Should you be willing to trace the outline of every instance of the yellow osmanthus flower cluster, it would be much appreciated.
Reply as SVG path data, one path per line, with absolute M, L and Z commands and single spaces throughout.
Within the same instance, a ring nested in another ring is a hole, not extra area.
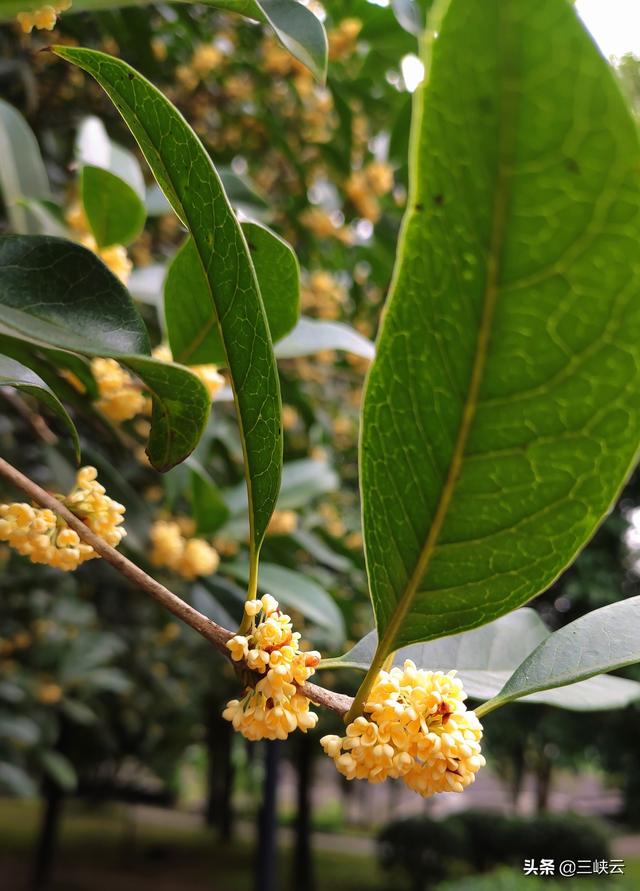
M 244 661 L 247 668 L 262 676 L 255 686 L 248 688 L 242 698 L 229 701 L 223 713 L 224 718 L 232 722 L 234 728 L 249 740 L 272 739 L 284 739 L 297 728 L 304 732 L 316 726 L 318 716 L 309 710 L 310 700 L 299 692 L 299 688 L 311 677 L 320 660 L 320 654 L 314 651 L 304 652 L 299 649 L 300 634 L 293 631 L 290 617 L 280 611 L 277 601 L 270 595 L 264 595 L 261 599 L 246 601 L 245 612 L 252 620 L 251 631 L 246 635 L 236 635 L 226 644 L 234 661 Z
M 108 358 L 94 358 L 91 362 L 91 370 L 97 384 L 100 397 L 96 404 L 98 408 L 106 416 L 114 421 L 124 421 L 129 420 L 139 414 L 146 412 L 148 404 L 148 398 L 143 392 L 141 387 L 134 379 L 116 360 Z
M 150 534 L 152 547 L 150 559 L 154 566 L 168 568 L 190 581 L 197 577 L 210 575 L 219 567 L 219 555 L 215 548 L 202 538 L 192 537 L 184 534 L 186 530 L 182 528 L 180 522 L 172 520 L 158 520 L 153 524 Z
M 99 248 L 93 236 L 89 234 L 81 237 L 81 244 L 96 254 L 119 280 L 126 285 L 133 269 L 133 265 L 124 246 L 118 244 L 103 248 Z
M 346 736 L 329 735 L 320 739 L 324 750 L 334 761 L 339 772 L 349 779 L 365 779 L 375 784 L 389 777 L 402 779 L 409 788 L 425 797 L 441 792 L 460 792 L 474 781 L 477 771 L 485 764 L 480 745 L 482 727 L 475 713 L 467 710 L 464 701 L 466 697 L 461 682 L 451 674 L 420 670 L 408 659 L 403 666 L 380 672 L 364 707 L 364 715 L 357 718 L 347 726 Z
M 92 547 L 81 541 L 78 535 L 64 520 L 49 509 L 34 507 L 26 503 L 0 504 L 0 539 L 36 564 L 46 564 L 68 571 L 75 570 L 81 563 L 99 556 Z M 114 548 L 118 545 L 126 533 L 122 525 L 125 508 L 106 495 L 104 487 L 97 481 L 97 470 L 88 465 L 78 471 L 75 485 L 69 494 L 55 496 L 64 504 L 96 534 Z
M 377 222 L 381 214 L 378 198 L 390 192 L 393 188 L 394 176 L 392 167 L 385 162 L 373 161 L 361 170 L 354 171 L 347 180 L 345 184 L 345 194 L 354 206 L 360 216 L 373 222 Z
M 344 18 L 328 35 L 329 51 L 329 58 L 334 61 L 343 60 L 347 58 L 355 51 L 358 37 L 363 25 L 362 21 L 354 17 Z
M 56 25 L 58 14 L 70 8 L 71 6 L 71 0 L 58 0 L 58 2 L 50 5 L 45 5 L 33 11 L 19 13 L 16 18 L 18 23 L 25 34 L 31 33 L 33 29 L 42 30 L 52 30 Z
M 310 273 L 301 290 L 301 301 L 304 310 L 313 312 L 318 318 L 334 320 L 340 317 L 348 302 L 348 293 L 346 288 L 331 272 L 324 270 L 315 270 Z

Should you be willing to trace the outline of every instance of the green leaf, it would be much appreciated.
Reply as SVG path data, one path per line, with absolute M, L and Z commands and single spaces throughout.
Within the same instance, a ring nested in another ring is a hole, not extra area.
M 23 203 L 24 199 L 34 199 L 45 200 L 51 197 L 49 181 L 36 138 L 29 126 L 20 113 L 8 103 L 0 99 L 0 157 L 3 161 L 0 165 L 0 192 L 4 202 L 11 227 L 16 233 L 35 234 L 41 232 L 41 223 L 36 213 Z
M 34 782 L 24 770 L 16 765 L 6 762 L 0 760 L 0 789 L 1 791 L 27 798 L 34 798 L 37 794 L 37 788 Z
M 297 257 L 289 244 L 270 229 L 256 222 L 243 222 L 242 227 L 250 251 L 266 313 L 273 342 L 279 341 L 293 329 L 297 322 L 300 312 L 300 272 Z
M 198 378 L 185 367 L 138 356 L 127 356 L 119 360 L 140 378 L 153 397 L 153 405 L 150 436 L 146 451 L 151 463 L 157 470 L 166 471 L 182 461 L 193 451 L 205 429 L 210 411 L 210 399 L 207 391 Z
M 257 282 L 244 237 L 210 159 L 197 136 L 167 99 L 132 68 L 119 60 L 91 50 L 57 47 L 56 52 L 94 76 L 113 100 L 138 142 L 160 186 L 179 217 L 190 231 L 202 266 L 206 273 L 211 302 L 215 309 L 231 375 L 245 457 L 245 468 L 249 498 L 252 551 L 255 559 L 277 499 L 282 461 L 282 433 L 279 382 L 266 318 Z
M 116 244 L 128 245 L 138 237 L 144 228 L 146 214 L 144 206 L 137 194 L 126 182 L 108 171 L 98 167 L 86 166 L 82 170 L 81 185 L 83 206 L 92 232 L 97 244 L 101 248 Z
M 83 120 L 78 129 L 75 145 L 75 153 L 78 165 L 82 168 L 86 166 L 93 166 L 108 171 L 126 183 L 136 194 L 141 201 L 145 201 L 146 193 L 144 178 L 138 159 L 132 152 L 115 142 L 110 138 L 105 126 L 101 119 L 95 116 L 88 116 Z
M 343 616 L 330 594 L 307 575 L 270 563 L 261 563 L 258 584 L 259 591 L 272 594 L 285 608 L 299 611 L 307 620 L 315 625 L 325 633 L 328 647 L 338 647 L 345 640 L 345 628 Z M 249 577 L 249 564 L 242 561 L 224 565 L 224 572 L 245 583 Z
M 230 515 L 230 511 L 220 491 L 214 481 L 198 461 L 192 457 L 187 460 L 190 471 L 190 497 L 198 534 L 208 535 L 217 531 L 226 521 Z
M 172 353 L 176 360 L 188 364 L 226 364 L 225 351 L 210 294 L 210 289 L 193 239 L 189 237 L 178 251 L 168 269 L 164 287 L 164 305 L 166 329 Z M 243 223 L 242 227 L 250 250 L 268 323 L 272 341 L 280 340 L 295 326 L 299 313 L 299 268 L 296 256 L 290 246 L 270 230 L 256 223 Z
M 497 695 L 480 709 L 482 714 L 516 699 L 584 680 L 640 661 L 640 596 L 614 603 L 584 615 L 550 635 L 538 645 L 516 669 Z
M 73 792 L 77 785 L 77 776 L 74 768 L 68 758 L 59 752 L 50 750 L 42 752 L 40 756 L 41 763 L 45 773 L 62 789 L 67 792 Z
M 266 20 L 270 24 L 283 46 L 296 58 L 309 68 L 318 80 L 324 82 L 326 76 L 328 53 L 327 37 L 321 22 L 312 12 L 296 0 L 261 0 L 260 4 L 254 2 L 255 7 L 261 7 Z
M 571 8 L 558 0 L 489 0 L 480 4 L 451 0 L 424 59 L 431 67 L 424 87 L 417 91 L 412 139 L 410 199 L 391 291 L 364 399 L 361 460 L 365 549 L 380 644 L 368 683 L 388 653 L 404 645 L 477 627 L 521 605 L 549 585 L 577 554 L 612 504 L 635 462 L 640 436 L 640 307 L 635 247 L 640 239 L 640 155 L 637 131 L 611 72 Z
M 317 497 L 337 489 L 339 485 L 339 478 L 336 472 L 325 460 L 314 459 L 310 458 L 287 462 L 283 467 L 282 482 L 277 506 L 280 510 L 301 508 L 306 506 Z M 233 516 L 244 515 L 247 509 L 246 498 L 246 489 L 242 486 L 236 486 L 225 491 L 224 496 Z
M 166 364 L 146 357 L 150 350 L 146 329 L 127 291 L 121 283 L 92 252 L 75 243 L 48 236 L 7 236 L 0 238 L 0 331 L 27 343 L 68 350 L 83 355 L 115 358 L 141 378 L 153 397 L 152 429 L 147 451 L 152 464 L 159 470 L 165 470 L 184 459 L 195 447 L 207 421 L 211 403 L 202 382 L 187 369 L 175 364 Z
M 125 287 L 91 251 L 76 243 L 49 236 L 6 236 L 0 238 L 0 324 L 11 335 L 88 355 L 117 357 L 135 353 L 149 354 L 150 347 L 145 327 Z
M 26 716 L 6 714 L 0 714 L 0 740 L 16 743 L 21 745 L 28 746 L 36 744 L 40 738 L 41 734 L 40 728 L 36 722 Z
M 393 657 L 393 665 L 402 665 L 406 659 L 411 659 L 420 669 L 447 671 L 455 670 L 470 698 L 483 700 L 493 696 L 501 690 L 515 667 L 522 662 L 523 654 L 530 653 L 553 637 L 534 610 L 523 607 L 488 624 L 470 631 L 425 643 L 408 646 L 396 652 Z M 560 689 L 550 689 L 524 696 L 522 702 L 549 705 L 577 711 L 591 711 L 621 708 L 640 698 L 640 683 L 623 678 L 598 675 Z M 377 646 L 377 634 L 373 630 L 343 656 L 322 660 L 321 668 L 353 668 L 367 671 L 374 657 Z M 480 705 L 479 714 L 490 709 Z
M 433 670 L 511 670 L 522 661 L 522 654 L 530 652 L 550 634 L 536 611 L 529 608 L 522 608 L 477 629 L 426 643 L 416 644 L 398 650 L 393 657 L 393 665 L 402 665 L 405 659 L 411 659 L 418 667 Z M 377 634 L 375 630 L 362 637 L 345 655 L 322 661 L 322 667 L 343 667 L 367 670 L 373 660 L 377 647 Z
M 58 416 L 64 423 L 71 437 L 77 461 L 80 462 L 80 446 L 78 434 L 75 425 L 64 407 L 54 392 L 41 377 L 30 368 L 15 359 L 4 355 L 0 355 L 0 386 L 9 386 L 14 387 L 33 396 Z
M 339 322 L 333 322 L 301 317 L 296 326 L 288 335 L 276 345 L 275 351 L 277 358 L 292 358 L 311 354 L 325 350 L 342 350 L 367 359 L 373 359 L 375 352 L 375 348 L 373 343 L 350 326 Z

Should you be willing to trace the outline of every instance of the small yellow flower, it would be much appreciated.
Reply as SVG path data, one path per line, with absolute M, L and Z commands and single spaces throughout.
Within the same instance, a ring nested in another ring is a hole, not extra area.
M 113 245 L 103 248 L 98 248 L 95 238 L 92 235 L 88 234 L 83 236 L 80 240 L 82 244 L 97 255 L 111 271 L 123 284 L 127 284 L 133 268 L 133 264 L 129 258 L 126 249 L 123 245 Z
M 206 388 L 210 398 L 213 399 L 217 392 L 223 388 L 225 384 L 225 379 L 219 372 L 217 367 L 212 364 L 203 364 L 197 365 L 189 366 L 189 370 L 197 376 Z M 161 344 L 153 350 L 153 357 L 160 361 L 169 363 L 173 361 L 171 350 L 167 344 Z
M 226 645 L 231 654 L 231 658 L 235 661 L 241 661 L 245 659 L 248 653 L 248 642 L 246 637 L 240 635 L 236 635 L 228 641 Z
M 115 421 L 123 421 L 128 420 L 145 411 L 147 399 L 142 390 L 140 385 L 136 384 L 132 376 L 113 359 L 107 358 L 94 358 L 91 362 L 91 370 L 97 384 L 100 396 L 96 406 L 109 418 Z

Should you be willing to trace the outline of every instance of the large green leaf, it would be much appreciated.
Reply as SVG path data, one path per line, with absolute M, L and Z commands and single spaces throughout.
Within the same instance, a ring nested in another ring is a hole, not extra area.
M 252 552 L 257 554 L 277 498 L 282 462 L 282 433 L 279 382 L 265 313 L 246 242 L 209 156 L 194 132 L 168 100 L 134 69 L 117 59 L 91 50 L 57 47 L 56 52 L 94 76 L 112 99 L 138 142 L 160 186 L 177 214 L 190 231 L 202 267 L 206 274 L 211 303 L 215 308 L 233 386 L 245 457 Z
M 566 685 L 572 685 L 601 673 L 611 671 L 640 661 L 640 597 L 633 597 L 590 612 L 547 637 L 526 657 L 509 678 L 498 694 L 480 709 L 484 713 L 514 700 Z M 569 694 L 574 687 L 568 687 Z
M 364 400 L 361 459 L 365 548 L 372 595 L 381 642 L 367 684 L 390 652 L 406 644 L 471 629 L 512 610 L 540 592 L 570 563 L 609 509 L 635 461 L 640 439 L 640 272 L 635 259 L 640 235 L 640 153 L 636 128 L 609 69 L 570 6 L 561 0 L 488 0 L 482 3 L 451 0 L 423 59 L 430 69 L 414 107 L 410 196 L 392 288 Z
M 75 243 L 48 236 L 8 236 L 0 238 L 0 332 L 27 343 L 60 348 L 88 356 L 114 357 L 143 380 L 153 397 L 152 429 L 147 450 L 152 463 L 158 470 L 165 470 L 184 459 L 196 445 L 208 418 L 210 403 L 206 389 L 188 369 L 147 358 L 150 348 L 144 324 L 123 285 L 92 252 Z
M 281 44 L 296 58 L 312 71 L 319 80 L 324 81 L 327 64 L 327 40 L 323 25 L 313 12 L 297 0 L 202 0 L 205 4 L 221 9 L 228 10 L 269 25 L 273 30 Z M 110 9 L 129 6 L 150 4 L 153 0 L 75 0 L 69 13 Z M 34 11 L 42 6 L 41 0 L 0 0 L 0 20 L 7 21 L 23 11 Z M 193 2 L 193 0 L 180 0 L 180 2 Z
M 164 286 L 164 306 L 167 335 L 174 359 L 187 364 L 213 363 L 223 366 L 226 361 L 225 351 L 210 294 L 210 287 L 202 267 L 196 246 L 192 238 L 188 238 L 176 254 L 168 270 Z M 295 327 L 299 313 L 299 268 L 296 256 L 290 246 L 269 229 L 258 224 L 248 222 L 241 224 L 251 254 L 268 323 L 272 341 L 279 341 Z
M 102 248 L 115 244 L 127 245 L 136 239 L 143 230 L 146 216 L 144 205 L 134 190 L 124 180 L 105 169 L 87 165 L 82 170 L 81 182 L 83 206 L 92 232 L 98 246 Z
M 409 645 L 396 652 L 393 657 L 393 665 L 402 665 L 405 659 L 410 659 L 420 668 L 446 671 L 455 670 L 470 698 L 482 700 L 495 696 L 527 654 L 532 653 L 538 646 L 541 650 L 556 636 L 549 632 L 535 611 L 528 608 L 522 608 L 474 630 L 425 643 Z M 623 707 L 640 699 L 640 683 L 623 678 L 598 675 L 581 680 L 576 677 L 565 688 L 555 689 L 529 688 L 513 698 L 521 698 L 525 703 L 546 704 L 577 711 L 604 710 Z M 366 671 L 374 658 L 377 646 L 377 634 L 373 630 L 363 638 L 344 656 L 322 660 L 321 668 L 354 668 Z M 610 669 L 604 663 L 593 674 Z M 479 713 L 490 710 L 491 704 L 478 708 Z
M 0 386 L 9 386 L 14 387 L 33 396 L 58 416 L 66 426 L 71 438 L 77 460 L 80 461 L 80 445 L 77 430 L 71 418 L 57 396 L 44 380 L 30 368 L 15 359 L 4 355 L 0 355 Z
M 24 203 L 26 199 L 46 200 L 51 197 L 49 181 L 36 138 L 26 121 L 14 107 L 0 98 L 0 196 L 3 200 L 12 229 L 17 233 L 38 234 L 41 230 L 41 223 L 37 212 Z

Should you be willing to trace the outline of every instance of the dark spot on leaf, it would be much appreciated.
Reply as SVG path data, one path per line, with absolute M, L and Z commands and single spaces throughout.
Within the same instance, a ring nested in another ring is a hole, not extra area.
M 434 203 L 438 206 L 441 206 L 444 202 L 444 195 L 440 193 L 439 193 L 435 195 L 434 194 L 433 199 Z
M 574 158 L 566 159 L 565 164 L 566 169 L 571 172 L 576 174 L 580 173 L 580 168 L 578 163 Z
M 417 203 L 415 206 L 415 211 L 419 212 L 423 211 L 424 207 L 425 206 L 421 203 Z

